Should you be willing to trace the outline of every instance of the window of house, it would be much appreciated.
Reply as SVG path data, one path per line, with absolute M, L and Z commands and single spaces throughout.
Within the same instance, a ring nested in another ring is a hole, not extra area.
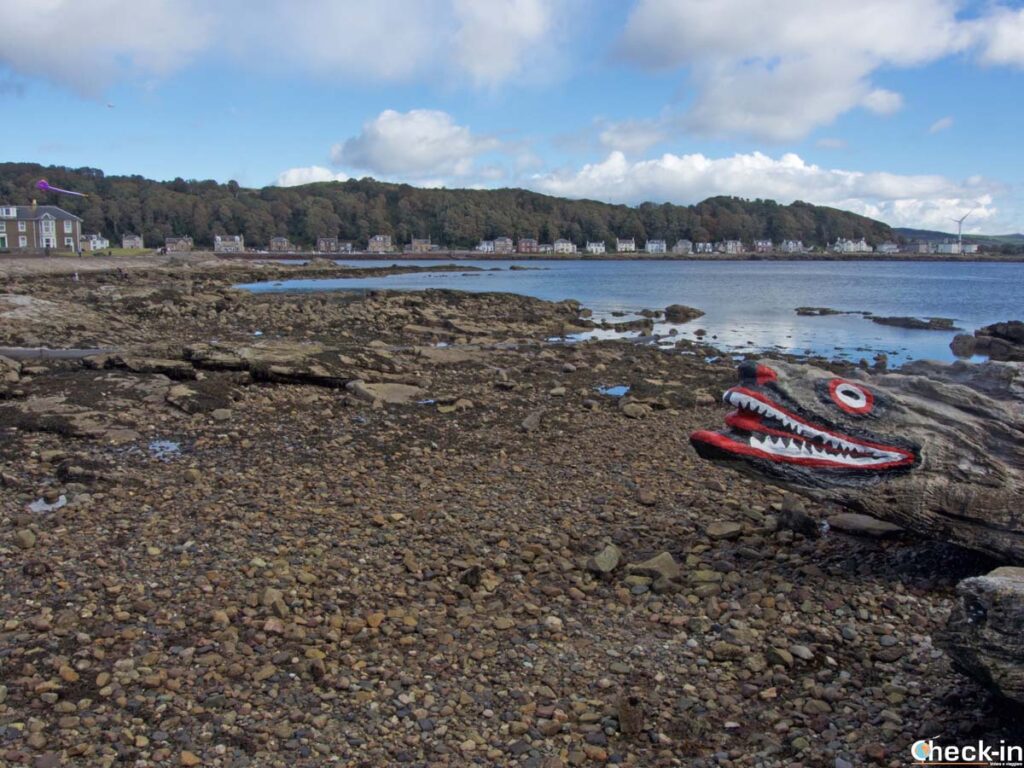
M 25 232 L 27 227 L 25 221 L 19 221 L 18 224 L 18 231 L 21 232 Z
M 6 231 L 6 222 L 0 221 L 0 233 L 5 233 Z
M 64 234 L 68 234 L 72 233 L 73 229 L 73 222 L 69 220 L 65 220 L 63 223 Z
M 45 235 L 51 235 L 55 233 L 55 221 L 51 219 L 44 219 L 41 223 L 41 232 Z
M 19 247 L 27 247 L 27 237 L 23 235 L 19 237 Z
M 64 245 L 67 247 L 73 247 L 73 238 L 69 237 L 65 237 L 64 240 Z
M 0 234 L 0 250 L 4 250 L 8 248 L 7 240 L 7 236 L 4 234 Z

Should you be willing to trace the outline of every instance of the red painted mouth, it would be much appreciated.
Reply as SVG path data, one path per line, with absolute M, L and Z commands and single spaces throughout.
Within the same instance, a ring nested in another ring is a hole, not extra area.
M 768 398 L 765 394 L 741 386 L 728 389 L 722 399 L 738 409 L 725 418 L 728 430 L 722 432 L 700 431 L 691 434 L 691 442 L 700 455 L 706 458 L 756 458 L 778 463 L 825 469 L 838 469 L 871 472 L 912 466 L 916 460 L 914 452 L 905 448 L 862 439 L 810 421 Z

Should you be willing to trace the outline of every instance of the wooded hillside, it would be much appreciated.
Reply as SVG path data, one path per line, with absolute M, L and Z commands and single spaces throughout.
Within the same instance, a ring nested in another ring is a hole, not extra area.
M 849 212 L 798 202 L 784 206 L 771 201 L 716 197 L 692 206 L 646 203 L 635 207 L 553 197 L 519 189 L 476 190 L 462 189 L 424 189 L 366 179 L 291 187 L 241 188 L 237 183 L 178 179 L 163 183 L 136 176 L 108 176 L 94 168 L 73 169 L 25 163 L 0 163 L 0 204 L 54 203 L 84 218 L 84 232 L 100 232 L 116 243 L 123 233 L 142 233 L 149 245 L 160 245 L 168 235 L 191 235 L 198 246 L 211 246 L 214 234 L 244 234 L 247 247 L 265 246 L 273 235 L 285 235 L 298 245 L 312 245 L 320 236 L 336 236 L 364 247 L 368 237 L 376 233 L 390 234 L 399 245 L 417 237 L 428 237 L 445 247 L 472 248 L 482 239 L 533 237 L 549 243 L 561 236 L 581 245 L 586 241 L 605 240 L 612 246 L 616 237 L 635 238 L 639 247 L 649 238 L 665 239 L 670 247 L 679 238 L 701 241 L 770 239 L 777 242 L 787 239 L 803 240 L 806 245 L 823 245 L 840 237 L 865 238 L 873 244 L 898 238 L 888 225 Z M 90 194 L 86 199 L 42 193 L 33 186 L 42 177 L 53 185 Z

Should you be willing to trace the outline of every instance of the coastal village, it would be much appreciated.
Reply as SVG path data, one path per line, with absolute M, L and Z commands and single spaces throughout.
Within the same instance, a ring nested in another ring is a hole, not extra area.
M 395 242 L 391 235 L 380 233 L 369 238 L 364 244 L 327 235 L 318 237 L 315 243 L 297 243 L 284 236 L 272 236 L 267 244 L 247 245 L 243 234 L 216 234 L 213 239 L 213 252 L 221 254 L 262 254 L 293 255 L 314 253 L 323 255 L 386 254 L 422 255 L 463 253 L 470 254 L 566 258 L 578 253 L 582 257 L 642 254 L 653 257 L 769 255 L 835 254 L 852 255 L 876 254 L 887 255 L 943 255 L 978 254 L 979 245 L 950 238 L 942 243 L 917 240 L 903 242 L 885 241 L 872 245 L 863 237 L 857 239 L 839 238 L 823 247 L 791 239 L 775 242 L 769 239 L 727 239 L 714 242 L 679 239 L 670 246 L 665 239 L 649 239 L 641 243 L 635 238 L 617 238 L 613 241 L 600 240 L 577 243 L 563 237 L 545 244 L 532 237 L 513 238 L 505 236 L 482 240 L 472 249 L 436 243 L 429 238 L 413 238 L 407 243 Z M 67 251 L 82 253 L 105 251 L 111 248 L 110 240 L 99 233 L 82 233 L 82 218 L 53 205 L 0 205 L 0 252 Z M 161 251 L 168 253 L 189 252 L 197 248 L 192 236 L 184 234 L 165 238 Z M 121 235 L 121 249 L 140 250 L 146 248 L 144 234 L 126 233 Z

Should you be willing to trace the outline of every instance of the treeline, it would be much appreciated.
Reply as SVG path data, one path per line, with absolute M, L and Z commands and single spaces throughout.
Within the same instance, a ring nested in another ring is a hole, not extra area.
M 871 245 L 899 238 L 887 224 L 844 211 L 798 202 L 785 206 L 769 200 L 714 197 L 692 206 L 646 203 L 635 207 L 553 197 L 519 189 L 476 190 L 422 189 L 402 184 L 382 183 L 369 178 L 292 187 L 241 188 L 237 183 L 177 179 L 163 183 L 136 176 L 106 176 L 100 169 L 56 167 L 25 163 L 0 163 L 0 204 L 56 204 L 84 218 L 84 232 L 99 232 L 117 243 L 124 233 L 142 233 L 148 245 L 160 245 L 167 236 L 191 235 L 198 246 L 211 246 L 215 234 L 243 234 L 248 247 L 264 247 L 272 236 L 285 235 L 298 245 L 312 245 L 321 236 L 335 236 L 364 246 L 370 235 L 390 234 L 396 243 L 407 243 L 414 237 L 427 237 L 444 247 L 471 248 L 482 239 L 533 237 L 549 243 L 560 237 L 579 243 L 603 240 L 613 245 L 616 237 L 635 238 L 639 245 L 648 239 L 705 241 L 770 239 L 777 243 L 787 239 L 802 240 L 805 245 L 824 245 L 838 238 L 866 238 Z M 33 184 L 44 177 L 53 185 L 89 194 L 85 199 L 39 192 Z

